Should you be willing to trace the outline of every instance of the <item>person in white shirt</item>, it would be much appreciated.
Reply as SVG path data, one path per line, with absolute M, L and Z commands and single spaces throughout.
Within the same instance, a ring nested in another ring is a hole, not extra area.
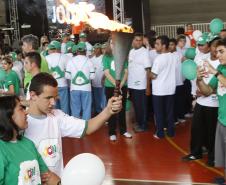
M 164 138 L 164 127 L 168 128 L 167 129 L 167 135 L 172 138 L 175 134 L 174 123 L 174 98 L 176 87 L 176 67 L 177 61 L 174 55 L 168 51 L 169 43 L 169 38 L 166 36 L 160 36 L 156 39 L 156 43 L 155 45 L 156 51 L 160 53 L 154 61 L 151 71 L 152 85 L 153 105 L 156 127 L 156 132 L 154 135 L 155 138 Z
M 176 85 L 175 102 L 175 124 L 182 123 L 186 121 L 184 118 L 185 112 L 185 93 L 184 80 L 185 80 L 182 74 L 181 68 L 183 55 L 180 52 L 176 51 L 177 40 L 175 39 L 170 39 L 169 44 L 169 50 L 175 57 L 177 62 L 176 67 Z
M 196 160 L 202 158 L 202 148 L 203 146 L 207 147 L 208 153 L 208 157 L 207 166 L 214 166 L 214 148 L 216 127 L 217 123 L 218 109 L 218 102 L 217 95 L 214 93 L 209 96 L 205 96 L 201 94 L 197 87 L 196 90 L 197 101 L 194 109 L 194 113 L 192 123 L 191 132 L 190 149 L 190 153 L 182 158 L 185 161 L 189 161 Z M 216 48 L 217 42 L 219 39 L 219 37 L 216 37 L 208 43 L 204 37 L 202 42 L 198 41 L 197 43 L 199 46 L 201 53 L 209 53 L 208 51 L 210 50 L 210 56 L 204 60 L 216 69 L 220 63 L 217 57 Z M 203 80 L 207 85 L 214 75 L 208 73 Z M 205 68 L 203 60 L 195 60 L 196 64 L 201 68 Z M 200 49 L 200 45 L 202 45 L 201 47 Z
M 92 57 L 93 46 L 87 41 L 87 34 L 83 32 L 79 34 L 79 42 L 84 42 L 86 45 L 86 56 L 90 58 Z
M 69 97 L 69 89 L 68 82 L 65 76 L 66 68 L 66 67 L 68 63 L 71 58 L 60 52 L 61 48 L 61 43 L 57 41 L 51 41 L 49 45 L 48 46 L 48 52 L 49 54 L 46 58 L 48 65 L 50 71 L 53 76 L 57 81 L 58 82 L 58 86 L 59 98 L 56 104 L 56 108 L 59 109 L 60 109 L 67 114 L 70 114 Z
M 53 76 L 49 74 L 45 73 L 40 73 L 31 79 L 30 91 L 30 95 L 31 99 L 30 106 L 28 110 L 28 115 L 27 119 L 28 123 L 28 127 L 25 131 L 24 135 L 33 141 L 35 145 L 49 169 L 53 172 L 60 176 L 62 175 L 63 165 L 62 137 L 80 138 L 84 136 L 92 133 L 99 129 L 111 116 L 111 115 L 116 114 L 120 111 L 122 106 L 121 97 L 113 97 L 109 100 L 107 105 L 105 109 L 97 116 L 87 121 L 83 120 L 70 116 L 66 114 L 60 110 L 54 109 L 56 100 L 58 96 L 58 86 L 57 82 Z
M 146 108 L 147 102 L 147 96 L 145 95 L 150 95 L 150 80 L 149 76 L 151 65 L 149 54 L 148 50 L 142 46 L 143 44 L 143 35 L 138 33 L 134 35 L 133 44 L 133 49 L 129 51 L 128 64 L 128 82 L 127 80 L 130 95 L 133 103 L 136 117 L 136 121 L 138 125 L 134 128 L 135 132 L 142 132 L 146 130 L 147 130 L 147 106 Z
M 76 56 L 71 60 L 69 62 L 66 69 L 66 78 L 70 80 L 70 96 L 71 112 L 72 116 L 74 116 L 80 118 L 80 115 L 82 111 L 82 119 L 83 119 L 87 120 L 91 118 L 92 95 L 91 92 L 91 80 L 94 79 L 95 75 L 94 67 L 90 60 L 86 55 L 86 46 L 84 42 L 80 42 L 77 46 L 77 56 Z
M 92 81 L 92 91 L 93 95 L 94 113 L 96 114 L 100 113 L 104 108 L 106 104 L 106 100 L 105 91 L 103 84 L 104 80 L 104 72 L 102 60 L 103 58 L 102 51 L 101 47 L 103 46 L 99 43 L 96 43 L 93 48 L 94 48 L 94 55 L 91 59 L 92 64 L 94 65 L 95 73 L 95 77 Z

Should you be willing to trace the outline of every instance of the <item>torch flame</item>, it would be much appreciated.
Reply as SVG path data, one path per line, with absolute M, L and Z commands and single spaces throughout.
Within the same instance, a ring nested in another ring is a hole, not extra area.
M 70 3 L 66 0 L 60 0 L 60 1 L 65 8 L 72 14 L 72 24 L 77 25 L 79 25 L 80 22 L 83 22 L 88 24 L 95 29 L 101 28 L 102 29 L 110 30 L 111 31 L 123 32 L 132 33 L 133 31 L 133 29 L 131 27 L 121 23 L 111 20 L 105 15 L 101 13 L 96 12 L 92 11 L 96 8 L 95 7 L 93 4 L 88 4 L 85 2 L 79 2 L 79 4 Z

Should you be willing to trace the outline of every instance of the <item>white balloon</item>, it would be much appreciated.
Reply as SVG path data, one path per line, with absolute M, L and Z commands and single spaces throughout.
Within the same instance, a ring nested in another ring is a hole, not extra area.
M 103 182 L 105 175 L 105 167 L 101 159 L 97 156 L 93 154 L 88 153 L 84 153 L 76 156 L 71 159 L 65 167 L 65 168 L 62 175 L 61 181 L 62 185 L 101 185 Z
M 194 40 L 197 41 L 198 41 L 199 37 L 203 36 L 202 35 L 202 32 L 199 30 L 195 30 L 192 35 L 193 35 Z

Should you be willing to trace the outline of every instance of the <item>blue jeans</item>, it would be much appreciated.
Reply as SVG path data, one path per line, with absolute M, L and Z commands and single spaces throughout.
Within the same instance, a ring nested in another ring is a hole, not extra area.
M 58 87 L 59 99 L 56 103 L 56 107 L 57 109 L 61 109 L 64 113 L 69 114 L 70 114 L 69 99 L 69 88 L 67 87 Z
M 92 87 L 93 96 L 94 110 L 95 113 L 99 113 L 103 110 L 106 105 L 106 103 L 105 88 L 103 87 Z
M 74 90 L 70 92 L 71 102 L 71 112 L 72 116 L 79 118 L 81 117 L 81 112 L 82 114 L 82 119 L 87 120 L 89 120 L 91 117 L 91 110 L 92 98 L 91 91 L 86 91 Z

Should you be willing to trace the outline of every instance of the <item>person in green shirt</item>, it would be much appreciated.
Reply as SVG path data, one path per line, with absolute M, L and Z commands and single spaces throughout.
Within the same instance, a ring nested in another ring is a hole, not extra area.
M 30 34 L 28 35 L 26 35 L 21 39 L 22 43 L 22 50 L 25 55 L 30 52 L 38 51 L 39 49 L 39 41 L 37 36 Z M 47 62 L 44 56 L 41 55 L 41 72 L 45 72 L 49 73 L 48 63 Z M 32 78 L 32 76 L 30 73 L 26 72 L 25 71 L 24 83 L 24 84 L 25 89 L 31 80 Z
M 1 119 L 0 126 L 0 185 L 23 185 L 28 184 L 37 185 L 46 184 L 55 185 L 60 182 L 60 178 L 53 173 L 49 171 L 41 156 L 32 141 L 28 139 L 21 135 L 21 131 L 27 128 L 28 124 L 26 119 L 27 115 L 19 100 L 17 96 L 2 96 L 0 99 L 0 115 Z
M 20 81 L 18 76 L 16 72 L 12 70 L 13 64 L 13 62 L 11 58 L 9 57 L 4 57 L 2 61 L 2 67 L 5 72 L 5 78 L 3 82 L 3 88 L 4 89 L 0 90 L 0 94 L 5 94 L 12 95 L 14 94 L 19 95 L 20 91 Z
M 124 65 L 121 76 L 120 89 L 122 97 L 122 111 L 117 115 L 112 116 L 109 120 L 108 129 L 109 127 L 109 139 L 112 141 L 116 141 L 116 127 L 118 121 L 119 123 L 120 134 L 127 138 L 132 138 L 132 136 L 128 131 L 127 133 L 126 120 L 126 113 L 125 115 L 126 108 L 127 90 L 127 86 L 128 68 L 128 62 L 125 62 Z M 108 101 L 114 94 L 114 90 L 116 85 L 116 77 L 115 64 L 114 57 L 112 53 L 112 50 L 109 43 L 106 49 L 105 54 L 103 57 L 102 61 L 104 69 L 105 80 L 104 83 L 106 97 Z
M 220 64 L 217 69 L 216 69 L 207 62 L 205 62 L 205 68 L 198 67 L 197 72 L 197 83 L 199 90 L 200 88 L 201 93 L 207 96 L 211 95 L 216 89 L 219 103 L 218 116 L 218 122 L 216 131 L 215 148 L 215 166 L 218 167 L 223 167 L 225 171 L 224 179 L 225 177 L 226 179 L 226 154 L 225 156 L 226 150 L 226 97 L 226 38 L 218 41 L 217 46 L 216 53 L 217 51 L 217 57 L 219 58 Z M 204 83 L 203 78 L 209 73 L 214 75 L 210 81 L 208 85 Z M 219 178 L 217 181 L 219 182 Z

